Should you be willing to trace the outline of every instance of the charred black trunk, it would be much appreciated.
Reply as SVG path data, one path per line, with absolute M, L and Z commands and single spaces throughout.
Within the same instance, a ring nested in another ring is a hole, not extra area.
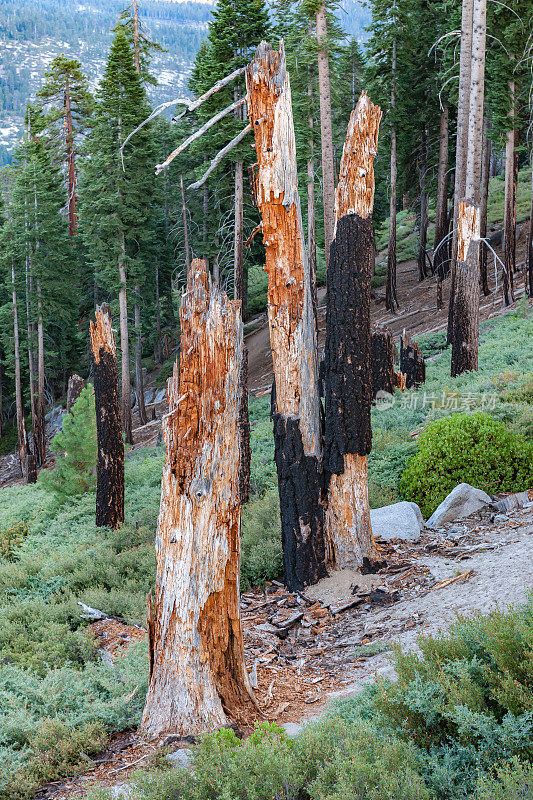
M 479 294 L 479 242 L 471 242 L 466 262 L 457 261 L 456 268 L 456 287 L 453 311 L 454 315 L 451 340 L 452 348 L 451 376 L 455 377 L 467 371 L 477 370 L 478 366 Z
M 250 495 L 251 450 L 250 443 L 250 428 L 248 402 L 248 351 L 244 349 L 240 381 L 240 388 L 239 417 L 238 422 L 240 454 L 239 483 L 239 495 L 241 504 L 248 502 Z
M 326 544 L 323 529 L 323 508 L 320 501 L 322 491 L 320 466 L 317 457 L 305 455 L 298 419 L 284 417 L 278 413 L 273 413 L 275 453 L 281 509 L 282 542 L 284 569 L 284 582 L 289 591 L 300 591 L 307 585 L 311 585 L 327 575 L 326 566 Z
M 416 342 L 411 342 L 405 330 L 400 340 L 400 370 L 406 377 L 406 388 L 418 388 L 421 384 L 425 382 L 425 361 L 421 351 Z
M 71 412 L 72 408 L 79 397 L 84 387 L 84 380 L 79 375 L 75 374 L 69 377 L 67 395 L 67 413 Z
M 46 459 L 45 418 L 44 420 L 45 412 L 44 407 L 38 394 L 35 392 L 33 406 L 33 451 L 36 467 L 42 467 Z
M 372 380 L 370 350 L 370 287 L 372 263 L 373 237 L 371 217 L 363 218 L 355 214 L 347 214 L 338 221 L 336 235 L 331 247 L 327 283 L 326 337 L 324 367 L 325 409 L 325 433 L 324 466 L 326 473 L 340 474 L 344 469 L 344 454 L 367 455 L 371 449 L 371 430 L 370 413 L 372 398 Z
M 95 403 L 98 447 L 97 470 L 96 518 L 96 527 L 107 527 L 115 530 L 124 520 L 124 446 L 122 432 L 118 369 L 114 344 L 106 341 L 105 334 L 100 337 L 95 335 L 92 349 L 93 359 Z M 99 324 L 98 314 L 102 317 L 107 313 L 104 307 L 101 313 L 97 308 L 97 327 Z M 112 335 L 109 322 L 109 330 Z
M 375 329 L 371 334 L 371 358 L 372 380 L 372 393 L 374 400 L 379 392 L 385 392 L 393 395 L 396 385 L 396 379 L 394 367 L 394 346 L 392 333 L 387 330 Z

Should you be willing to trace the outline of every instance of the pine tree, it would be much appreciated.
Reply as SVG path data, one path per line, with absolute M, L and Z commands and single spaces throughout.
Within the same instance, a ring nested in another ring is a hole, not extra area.
M 152 126 L 147 125 L 138 132 L 121 154 L 120 148 L 126 138 L 149 114 L 149 108 L 141 77 L 136 71 L 132 49 L 124 28 L 119 25 L 116 29 L 101 83 L 98 88 L 92 130 L 88 138 L 81 193 L 81 218 L 84 240 L 95 275 L 96 285 L 103 287 L 112 297 L 118 290 L 120 323 L 120 341 L 122 365 L 122 418 L 127 441 L 132 443 L 132 432 L 127 285 L 142 285 L 149 277 L 147 270 L 148 251 L 155 235 L 154 202 L 155 182 L 153 168 L 156 161 Z

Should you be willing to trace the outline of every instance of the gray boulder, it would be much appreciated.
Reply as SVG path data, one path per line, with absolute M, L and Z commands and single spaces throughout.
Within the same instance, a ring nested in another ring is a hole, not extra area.
M 415 541 L 420 538 L 420 533 L 423 526 L 423 518 L 418 506 L 414 503 L 404 501 L 370 511 L 371 523 L 373 534 L 385 540 L 400 539 L 411 541 Z
M 184 769 L 189 769 L 192 762 L 192 751 L 187 748 L 183 749 L 179 749 L 174 752 L 167 755 L 168 760 L 172 762 L 174 766 L 183 768 Z
M 491 497 L 483 491 L 472 486 L 466 483 L 461 483 L 454 488 L 438 507 L 428 520 L 427 527 L 436 528 L 445 523 L 450 522 L 470 516 L 492 502 Z
M 293 739 L 297 737 L 303 730 L 303 726 L 297 723 L 288 722 L 280 726 L 285 730 L 286 734 L 289 739 Z
M 156 394 L 153 402 L 157 404 L 162 402 L 166 400 L 167 394 L 167 390 L 165 389 L 160 389 Z

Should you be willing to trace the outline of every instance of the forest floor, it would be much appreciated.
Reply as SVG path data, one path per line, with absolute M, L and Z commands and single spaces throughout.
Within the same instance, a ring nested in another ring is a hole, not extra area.
M 378 677 L 393 677 L 392 643 L 415 649 L 418 635 L 438 634 L 460 614 L 485 613 L 497 606 L 504 608 L 524 601 L 533 584 L 533 561 L 530 556 L 533 527 L 533 490 L 528 504 L 496 516 L 490 506 L 467 519 L 444 525 L 436 531 L 424 530 L 418 542 L 380 542 L 384 564 L 378 573 L 366 576 L 350 570 L 339 571 L 301 595 L 288 594 L 277 582 L 268 582 L 262 591 L 244 593 L 241 602 L 246 662 L 261 712 L 236 724 L 243 733 L 249 732 L 254 721 L 266 720 L 290 727 L 318 716 L 329 701 L 358 693 L 365 683 Z M 190 746 L 192 738 L 146 741 L 133 732 L 118 735 L 84 775 L 43 787 L 35 798 L 61 800 L 84 796 L 93 784 L 116 787 L 117 794 L 132 771 L 151 764 L 157 751 L 166 744 L 166 752 Z M 92 625 L 103 658 L 114 658 L 133 641 L 146 635 L 142 629 L 107 618 Z
M 436 286 L 436 277 L 431 277 L 419 282 L 417 263 L 414 259 L 398 263 L 397 276 L 400 311 L 397 315 L 392 315 L 385 309 L 384 288 L 376 289 L 372 291 L 371 324 L 389 328 L 397 342 L 404 328 L 413 340 L 419 334 L 442 331 L 447 327 L 448 302 L 450 279 L 443 283 L 443 309 L 437 309 Z M 270 391 L 273 377 L 269 332 L 265 313 L 249 322 L 255 329 L 245 337 L 249 358 L 249 391 L 256 396 Z M 480 320 L 498 316 L 509 310 L 503 304 L 502 288 L 500 274 L 502 267 L 498 267 L 498 286 L 496 284 L 492 254 L 489 252 L 488 265 L 490 296 L 480 296 Z M 325 339 L 325 287 L 318 289 L 319 353 L 323 347 Z M 528 226 L 522 225 L 517 243 L 516 264 L 524 264 Z M 515 276 L 515 297 L 519 299 L 524 289 L 523 266 Z M 378 254 L 376 261 L 386 260 L 386 250 Z M 498 246 L 494 251 L 503 259 L 502 247 Z

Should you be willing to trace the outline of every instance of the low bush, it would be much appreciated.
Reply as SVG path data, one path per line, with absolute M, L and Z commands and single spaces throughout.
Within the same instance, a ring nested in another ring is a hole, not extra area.
M 417 502 L 424 514 L 429 515 L 458 483 L 465 482 L 490 493 L 522 490 L 528 487 L 533 479 L 533 447 L 517 434 L 509 431 L 505 426 L 481 411 L 470 414 L 458 413 L 434 422 L 419 436 L 417 453 L 409 461 L 399 483 L 406 498 Z
M 6 528 L 0 530 L 0 559 L 11 562 L 16 560 L 17 550 L 29 532 L 29 528 L 27 522 L 21 520 Z
M 94 390 L 91 384 L 83 389 L 69 414 L 63 416 L 63 427 L 52 440 L 51 449 L 56 456 L 56 464 L 53 470 L 42 470 L 39 477 L 40 485 L 55 496 L 58 503 L 63 503 L 69 498 L 80 495 L 95 488 L 96 484 L 96 467 L 97 447 Z
M 242 523 L 241 558 L 241 589 L 246 592 L 251 586 L 263 584 L 266 580 L 280 578 L 283 572 L 280 527 L 280 515 L 278 491 L 276 487 L 259 497 L 255 497 L 243 508 Z
M 533 764 L 522 762 L 514 757 L 510 762 L 496 769 L 496 776 L 482 775 L 478 781 L 476 796 L 478 800 L 533 800 Z

